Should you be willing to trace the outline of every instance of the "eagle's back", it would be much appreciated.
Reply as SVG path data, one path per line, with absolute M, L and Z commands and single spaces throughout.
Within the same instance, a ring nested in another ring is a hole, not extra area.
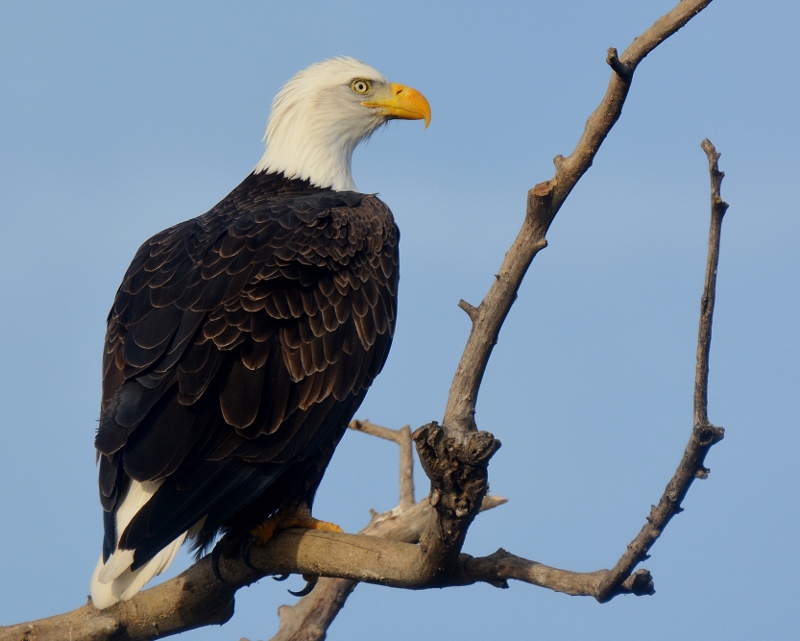
M 209 543 L 219 529 L 246 527 L 262 520 L 288 500 L 311 500 L 337 442 L 385 361 L 395 326 L 398 273 L 398 232 L 389 209 L 375 196 L 322 189 L 275 174 L 253 174 L 208 213 L 157 234 L 140 247 L 119 289 L 109 316 L 103 367 L 103 399 L 96 445 L 100 462 L 100 491 L 105 517 L 104 559 L 119 549 L 134 550 L 133 571 L 192 526 L 199 547 Z M 149 500 L 140 499 L 126 523 L 117 516 L 131 486 L 154 489 Z

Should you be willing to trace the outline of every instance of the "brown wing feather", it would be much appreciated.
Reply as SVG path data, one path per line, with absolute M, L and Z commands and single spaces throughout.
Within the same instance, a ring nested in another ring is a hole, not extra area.
M 219 527 L 248 520 L 244 507 L 234 516 L 221 505 L 257 505 L 260 513 L 275 509 L 289 494 L 303 491 L 310 502 L 334 445 L 386 359 L 393 332 L 396 307 L 398 234 L 389 210 L 374 196 L 327 191 L 272 175 L 252 175 L 209 213 L 159 233 L 140 248 L 119 290 L 109 318 L 104 364 L 103 402 L 96 444 L 101 459 L 100 486 L 104 508 L 111 511 L 128 477 L 140 481 L 165 479 L 147 509 L 148 528 L 141 527 L 135 518 L 125 536 L 126 545 L 158 551 L 159 538 L 208 515 L 203 542 Z M 223 474 L 208 465 L 224 465 L 225 482 L 196 484 L 197 474 Z M 158 534 L 158 515 L 171 522 L 167 533 Z M 169 512 L 180 499 L 180 520 L 176 522 Z M 279 490 L 273 498 L 265 489 L 273 482 Z M 262 464 L 263 474 L 246 466 Z M 315 477 L 304 478 L 292 465 Z

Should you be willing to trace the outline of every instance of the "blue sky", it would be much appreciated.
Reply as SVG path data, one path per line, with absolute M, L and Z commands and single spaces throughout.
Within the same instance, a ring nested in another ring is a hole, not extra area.
M 428 96 L 434 116 L 427 132 L 420 123 L 394 122 L 355 153 L 354 176 L 361 191 L 378 192 L 394 211 L 403 232 L 400 319 L 393 354 L 358 415 L 392 427 L 441 419 L 448 388 L 469 328 L 459 298 L 478 304 L 521 222 L 527 188 L 552 176 L 552 157 L 570 153 L 608 81 L 606 47 L 624 47 L 674 4 L 669 0 L 529 2 L 351 2 L 113 3 L 4 2 L 0 11 L 0 208 L 4 243 L 0 258 L 0 403 L 1 625 L 54 614 L 82 605 L 102 540 L 92 441 L 97 419 L 104 318 L 134 250 L 154 232 L 208 210 L 242 179 L 259 160 L 270 101 L 282 83 L 307 64 L 336 55 L 353 55 Z M 544 563 L 582 572 L 611 566 L 640 528 L 679 460 L 691 426 L 696 329 L 708 227 L 708 173 L 700 141 L 708 136 L 722 154 L 723 198 L 731 204 L 724 226 L 711 363 L 710 418 L 728 431 L 707 461 L 713 474 L 695 486 L 645 566 L 655 575 L 656 596 L 619 598 L 605 605 L 520 584 L 503 591 L 484 586 L 416 593 L 361 585 L 331 629 L 330 639 L 617 639 L 643 632 L 657 641 L 701 635 L 707 641 L 790 637 L 798 628 L 798 435 L 799 224 L 795 190 L 800 104 L 796 3 L 718 0 L 641 64 L 620 121 L 555 222 L 500 336 L 479 398 L 477 422 L 504 442 L 489 470 L 493 491 L 511 502 L 477 519 L 464 551 L 484 555 L 500 547 Z M 393 445 L 350 433 L 342 443 L 318 494 L 315 512 L 353 532 L 396 502 L 396 454 Z M 267 580 L 240 592 L 235 616 L 227 626 L 185 634 L 184 639 L 267 639 L 277 628 L 276 608 L 293 600 L 282 584 Z

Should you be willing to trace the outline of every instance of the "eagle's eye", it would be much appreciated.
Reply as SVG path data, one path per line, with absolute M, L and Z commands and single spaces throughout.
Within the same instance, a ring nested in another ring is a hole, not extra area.
M 364 79 L 356 79 L 352 81 L 350 86 L 352 91 L 358 94 L 362 95 L 368 93 L 371 87 L 370 82 Z

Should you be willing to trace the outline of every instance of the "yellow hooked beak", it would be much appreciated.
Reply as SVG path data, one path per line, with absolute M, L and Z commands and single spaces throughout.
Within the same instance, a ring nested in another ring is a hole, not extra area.
M 413 120 L 424 119 L 426 128 L 428 127 L 431 117 L 431 111 L 427 99 L 415 89 L 399 84 L 391 83 L 388 95 L 371 101 L 365 101 L 361 103 L 364 107 L 379 109 L 386 115 L 392 118 Z

